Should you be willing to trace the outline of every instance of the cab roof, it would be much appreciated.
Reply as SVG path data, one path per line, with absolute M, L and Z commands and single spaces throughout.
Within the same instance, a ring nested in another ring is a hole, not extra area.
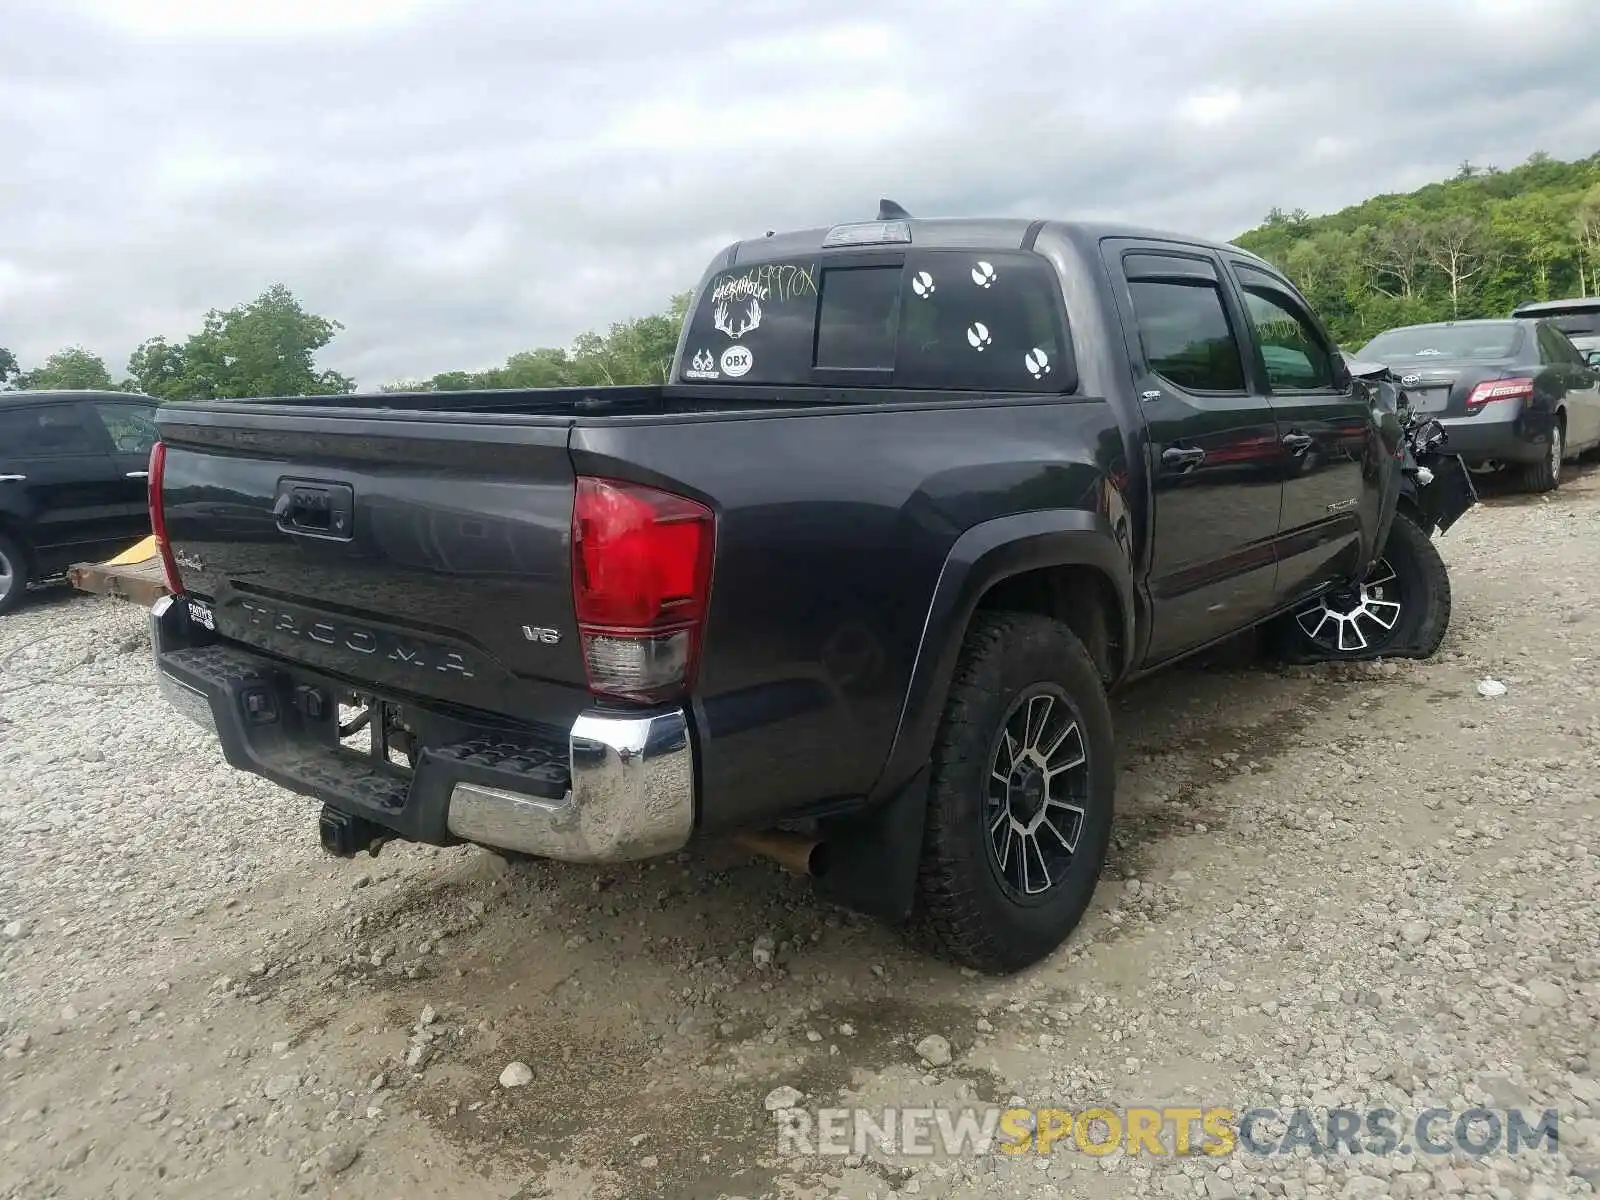
M 927 249 L 1018 249 L 1046 228 L 1083 245 L 1112 237 L 1162 241 L 1176 241 L 1236 255 L 1264 264 L 1259 256 L 1236 245 L 1180 233 L 1115 222 L 1016 218 L 900 218 L 910 231 L 910 246 Z M 870 226 L 877 220 L 845 221 L 836 225 L 770 233 L 762 238 L 740 240 L 728 249 L 726 266 L 803 256 L 821 251 L 830 232 L 853 225 Z M 861 249 L 890 249 L 907 243 L 874 243 L 862 245 Z

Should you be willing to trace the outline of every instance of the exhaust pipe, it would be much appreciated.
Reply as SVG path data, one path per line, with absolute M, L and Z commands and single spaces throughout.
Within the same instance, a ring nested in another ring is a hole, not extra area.
M 767 831 L 736 836 L 733 841 L 745 849 L 776 861 L 790 872 L 804 876 L 819 874 L 821 866 L 820 841 L 802 835 L 778 831 Z

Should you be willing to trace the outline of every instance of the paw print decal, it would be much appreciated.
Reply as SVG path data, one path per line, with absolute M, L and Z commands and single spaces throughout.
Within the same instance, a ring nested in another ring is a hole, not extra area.
M 992 287 L 997 278 L 996 270 L 990 262 L 980 260 L 973 267 L 970 272 L 972 280 L 977 286 L 986 289 Z
M 1050 373 L 1052 368 L 1046 351 L 1036 347 L 1024 356 L 1025 366 L 1036 380 Z
M 916 273 L 912 280 L 912 290 L 919 299 L 926 299 L 932 296 L 936 290 L 933 278 L 927 271 Z
M 982 323 L 974 323 L 967 329 L 967 339 L 972 347 L 981 353 L 991 344 L 992 338 L 987 326 Z

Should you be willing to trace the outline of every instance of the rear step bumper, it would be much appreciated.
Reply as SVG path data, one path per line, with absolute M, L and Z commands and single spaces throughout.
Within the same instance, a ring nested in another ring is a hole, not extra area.
M 681 708 L 643 714 L 585 711 L 568 730 L 475 726 L 441 714 L 423 713 L 422 746 L 412 771 L 339 747 L 337 694 L 348 686 L 226 643 L 194 644 L 185 603 L 171 596 L 159 599 L 150 613 L 152 646 L 160 690 L 178 712 L 217 734 L 228 762 L 406 839 L 441 844 L 462 840 L 554 859 L 579 862 L 627 861 L 666 853 L 684 846 L 692 832 L 696 802 L 693 742 Z M 420 712 L 408 703 L 408 718 Z

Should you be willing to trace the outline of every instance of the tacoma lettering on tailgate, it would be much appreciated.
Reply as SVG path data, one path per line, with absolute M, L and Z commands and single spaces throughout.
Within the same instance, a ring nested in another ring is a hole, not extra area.
M 418 639 L 406 638 L 317 615 L 298 613 L 283 606 L 271 606 L 240 600 L 236 606 L 251 625 L 277 633 L 366 656 L 374 655 L 403 666 L 455 674 L 464 679 L 474 678 L 472 666 L 463 654 Z

